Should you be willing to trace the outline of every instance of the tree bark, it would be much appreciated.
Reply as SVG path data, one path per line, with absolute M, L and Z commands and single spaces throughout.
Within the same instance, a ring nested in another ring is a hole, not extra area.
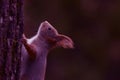
M 23 32 L 23 9 L 22 11 L 23 4 L 23 0 L 0 0 L 0 80 L 19 80 L 20 74 L 21 57 L 21 45 L 22 47 L 21 39 Z

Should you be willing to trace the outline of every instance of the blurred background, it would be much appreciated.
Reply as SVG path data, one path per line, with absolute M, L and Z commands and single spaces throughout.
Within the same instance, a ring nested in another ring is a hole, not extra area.
M 72 49 L 68 49 L 58 48 L 50 52 L 48 56 L 48 60 L 47 67 L 46 76 L 45 80 L 120 80 L 120 0 L 24 0 L 24 25 L 25 23 L 24 32 L 27 37 L 31 37 L 36 34 L 36 33 L 41 22 L 45 21 L 46 20 L 50 22 L 58 31 L 59 32 L 68 36 L 72 38 L 75 44 L 75 49 L 71 50 Z

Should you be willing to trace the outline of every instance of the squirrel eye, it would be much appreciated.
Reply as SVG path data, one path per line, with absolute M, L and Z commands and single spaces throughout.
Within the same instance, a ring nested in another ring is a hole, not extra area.
M 50 26 L 48 29 L 49 30 L 51 30 Z

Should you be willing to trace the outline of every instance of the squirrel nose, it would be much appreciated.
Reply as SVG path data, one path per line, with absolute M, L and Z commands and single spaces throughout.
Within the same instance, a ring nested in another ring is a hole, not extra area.
M 41 25 L 46 26 L 51 26 L 51 24 L 47 21 L 45 21 L 41 23 L 43 24 Z
M 48 23 L 49 22 L 45 21 L 41 23 L 42 27 L 44 27 L 48 25 Z
M 43 21 L 45 22 L 42 22 L 42 24 L 51 24 L 47 21 Z
M 44 23 L 50 23 L 48 21 L 44 21 Z

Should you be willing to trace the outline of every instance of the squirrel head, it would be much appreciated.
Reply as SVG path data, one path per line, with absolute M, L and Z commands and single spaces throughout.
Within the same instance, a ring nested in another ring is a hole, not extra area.
M 73 43 L 72 39 L 67 36 L 59 34 L 57 30 L 47 21 L 45 21 L 41 23 L 38 31 L 39 37 L 40 35 L 43 39 L 44 37 L 44 39 L 51 48 L 59 47 L 68 48 L 75 48 L 73 47 Z

